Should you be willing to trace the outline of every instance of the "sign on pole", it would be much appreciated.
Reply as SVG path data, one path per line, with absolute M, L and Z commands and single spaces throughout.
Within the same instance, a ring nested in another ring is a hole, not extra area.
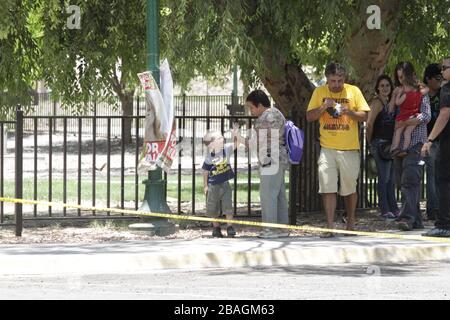
M 173 82 L 168 61 L 164 60 L 160 69 L 160 74 L 161 92 L 158 86 L 150 71 L 145 72 L 138 74 L 142 85 L 145 91 L 146 111 L 145 123 L 144 144 L 138 168 L 139 173 L 145 174 L 148 170 L 155 170 L 157 165 L 167 172 L 171 168 L 176 152 L 176 126 L 174 120 L 173 91 Z

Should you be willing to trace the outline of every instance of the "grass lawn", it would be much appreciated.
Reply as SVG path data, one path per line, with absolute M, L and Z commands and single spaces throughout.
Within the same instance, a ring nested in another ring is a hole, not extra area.
M 246 174 L 238 174 L 237 197 L 237 201 L 241 203 L 247 203 L 248 199 L 248 179 Z M 181 180 L 181 201 L 192 201 L 192 177 L 184 175 Z M 107 185 L 106 178 L 98 176 L 96 180 L 96 187 L 95 194 L 97 202 L 106 202 L 107 198 Z M 124 201 L 134 201 L 136 186 L 134 176 L 126 176 L 124 186 Z M 37 200 L 49 201 L 49 182 L 48 178 L 39 178 L 37 182 Z M 52 202 L 63 202 L 63 179 L 54 177 L 52 181 Z M 67 202 L 70 203 L 76 202 L 78 198 L 78 180 L 71 178 L 66 180 L 67 186 Z M 120 201 L 121 195 L 121 182 L 119 177 L 111 177 L 110 194 L 111 202 Z M 175 175 L 168 176 L 167 191 L 167 196 L 176 200 L 178 196 L 178 177 Z M 92 181 L 89 177 L 81 181 L 81 199 L 86 200 L 90 200 L 93 198 Z M 195 180 L 195 202 L 200 203 L 206 200 L 203 194 L 203 177 L 198 173 Z M 34 199 L 34 180 L 28 178 L 23 180 L 23 199 Z M 256 174 L 252 174 L 251 187 L 251 202 L 259 202 L 259 176 Z M 14 181 L 5 180 L 4 183 L 4 196 L 13 198 L 15 191 Z M 138 200 L 142 200 L 144 196 L 145 187 L 142 183 L 143 179 L 139 179 L 138 186 Z M 290 183 L 286 183 L 287 197 Z M 233 189 L 233 180 L 231 180 L 231 185 Z M 286 180 L 288 182 L 288 174 Z

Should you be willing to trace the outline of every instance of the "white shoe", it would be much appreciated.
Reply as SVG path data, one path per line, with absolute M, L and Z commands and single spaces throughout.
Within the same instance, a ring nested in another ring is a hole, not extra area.
M 279 237 L 279 233 L 269 229 L 267 230 L 265 230 L 262 232 L 257 236 L 258 238 L 269 239 L 274 239 Z
M 290 233 L 291 232 L 279 231 L 278 233 L 278 237 L 281 238 L 289 237 Z

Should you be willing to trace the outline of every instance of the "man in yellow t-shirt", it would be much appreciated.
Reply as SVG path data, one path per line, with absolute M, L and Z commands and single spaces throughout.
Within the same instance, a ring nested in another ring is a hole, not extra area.
M 320 125 L 320 138 L 321 150 L 318 162 L 319 180 L 319 193 L 322 194 L 324 208 L 327 218 L 328 228 L 334 229 L 334 216 L 337 202 L 336 195 L 338 191 L 338 178 L 340 186 L 339 194 L 344 197 L 347 214 L 347 230 L 354 230 L 357 195 L 356 189 L 360 166 L 360 149 L 358 123 L 367 121 L 367 113 L 370 109 L 359 88 L 345 83 L 346 69 L 339 63 L 330 63 L 326 68 L 325 73 L 327 84 L 315 89 L 309 104 L 306 117 L 308 122 L 319 121 Z M 325 233 L 323 237 L 332 237 L 333 233 Z

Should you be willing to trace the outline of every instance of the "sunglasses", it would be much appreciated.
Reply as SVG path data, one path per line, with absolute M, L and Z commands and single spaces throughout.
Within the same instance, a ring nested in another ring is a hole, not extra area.
M 443 73 L 445 70 L 450 69 L 450 66 L 443 65 L 442 68 Z
M 443 76 L 441 75 L 437 75 L 433 77 L 431 77 L 438 81 L 442 81 L 443 80 Z

